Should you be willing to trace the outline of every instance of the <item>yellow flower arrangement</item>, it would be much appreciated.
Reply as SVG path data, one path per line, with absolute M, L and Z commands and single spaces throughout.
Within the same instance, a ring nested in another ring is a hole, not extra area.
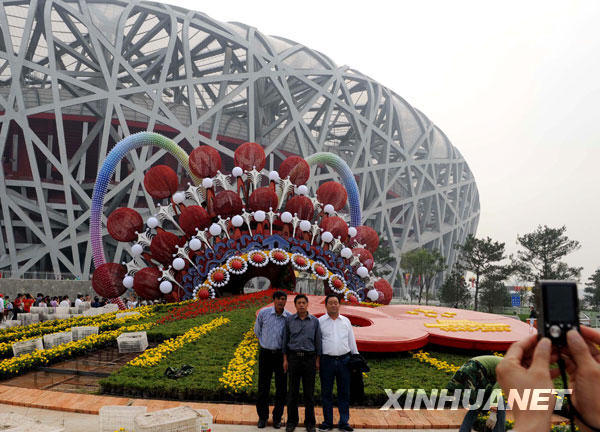
M 13 357 L 0 361 L 0 377 L 5 377 L 14 375 L 28 370 L 34 367 L 50 364 L 55 360 L 58 360 L 71 355 L 104 345 L 115 340 L 121 333 L 131 331 L 145 331 L 155 325 L 154 323 L 133 325 L 110 331 L 100 334 L 91 335 L 81 340 L 70 342 L 53 347 L 46 350 L 37 350 L 31 353 L 17 357 Z
M 242 340 L 235 351 L 232 359 L 229 363 L 222 376 L 219 381 L 225 389 L 237 393 L 245 390 L 251 386 L 254 372 L 254 367 L 258 350 L 258 340 L 253 330 L 249 330 L 244 335 Z
M 441 371 L 449 373 L 454 373 L 459 370 L 459 366 L 453 365 L 445 361 L 440 360 L 430 356 L 428 353 L 420 350 L 415 353 L 411 353 L 413 358 L 417 359 L 420 363 L 426 363 L 432 366 Z
M 154 348 L 147 350 L 126 364 L 130 366 L 141 367 L 150 367 L 158 364 L 171 353 L 179 349 L 185 345 L 194 341 L 216 328 L 230 322 L 230 318 L 225 318 L 221 316 L 212 320 L 206 324 L 192 328 L 182 335 L 165 341 Z

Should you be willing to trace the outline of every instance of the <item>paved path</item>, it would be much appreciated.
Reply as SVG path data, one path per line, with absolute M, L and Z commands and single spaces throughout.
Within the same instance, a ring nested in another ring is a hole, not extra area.
M 98 429 L 98 413 L 100 408 L 107 405 L 123 405 L 146 406 L 149 412 L 184 405 L 197 409 L 208 409 L 213 416 L 214 423 L 218 425 L 214 431 L 254 430 L 257 420 L 255 405 L 203 403 L 129 398 L 59 392 L 0 385 L 0 408 L 9 406 L 16 411 L 19 407 L 36 413 L 40 412 L 41 419 L 46 416 L 63 422 L 67 430 L 90 432 Z M 350 415 L 352 426 L 362 430 L 417 429 L 421 430 L 458 429 L 466 410 L 390 410 L 384 411 L 374 408 L 352 408 Z M 76 425 L 91 421 L 92 429 Z M 317 408 L 317 423 L 322 421 L 321 410 Z M 555 422 L 565 420 L 555 416 Z M 223 425 L 242 425 L 237 428 Z M 265 430 L 275 430 L 270 427 Z M 298 427 L 298 431 L 305 429 Z M 512 417 L 509 411 L 508 418 Z M 73 427 L 69 424 L 73 421 Z

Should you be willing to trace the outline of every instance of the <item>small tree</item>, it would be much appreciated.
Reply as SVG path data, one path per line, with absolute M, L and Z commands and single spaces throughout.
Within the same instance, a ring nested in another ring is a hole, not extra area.
M 536 282 L 545 279 L 579 279 L 582 267 L 570 267 L 562 260 L 565 256 L 580 248 L 580 242 L 571 240 L 565 235 L 566 227 L 554 228 L 539 225 L 534 232 L 526 234 L 522 236 L 517 236 L 517 242 L 524 249 L 517 252 L 517 256 L 514 261 L 520 272 L 525 279 Z
M 373 273 L 375 276 L 387 279 L 388 276 L 392 273 L 393 269 L 391 265 L 397 258 L 393 254 L 392 249 L 387 241 L 381 241 L 378 247 L 373 254 L 374 262 Z M 379 235 L 379 238 L 382 239 L 382 235 Z
M 429 293 L 429 289 L 432 281 L 435 276 L 446 268 L 444 257 L 436 250 L 431 251 L 421 248 L 402 254 L 401 263 L 402 268 L 410 272 L 413 276 L 417 278 L 418 290 L 418 303 L 421 304 L 423 289 L 425 289 L 425 296 L 426 304 L 428 304 Z
M 454 270 L 446 279 L 440 290 L 439 297 L 442 304 L 457 308 L 459 307 L 466 308 L 470 302 L 471 297 L 464 276 L 458 271 Z
M 600 308 L 600 268 L 599 268 L 589 277 L 584 290 L 585 294 L 584 296 L 584 300 L 588 307 L 594 310 L 598 311 Z
M 505 243 L 492 241 L 490 237 L 483 239 L 479 239 L 469 234 L 462 245 L 454 245 L 458 249 L 460 254 L 458 265 L 460 270 L 466 270 L 474 273 L 475 277 L 474 309 L 478 311 L 478 298 L 481 278 L 498 270 L 500 266 L 499 262 L 505 259 L 504 252 Z
M 504 283 L 496 277 L 492 276 L 484 279 L 481 284 L 481 296 L 480 301 L 484 309 L 491 313 L 496 311 L 505 306 L 510 306 L 511 302 L 510 295 Z

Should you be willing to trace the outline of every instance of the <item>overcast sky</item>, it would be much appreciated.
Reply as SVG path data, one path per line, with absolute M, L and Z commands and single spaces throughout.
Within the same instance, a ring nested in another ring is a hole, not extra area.
M 203 2 L 188 0 L 170 0 L 165 2 L 201 11 L 217 20 L 242 22 L 255 27 L 265 34 L 282 36 L 324 53 L 339 65 L 348 65 L 387 86 L 424 113 L 441 128 L 466 159 L 474 174 L 480 194 L 481 214 L 477 237 L 487 236 L 506 243 L 508 254 L 517 251 L 516 235 L 533 231 L 539 223 L 555 227 L 566 225 L 569 237 L 581 242 L 581 249 L 567 257 L 568 264 L 584 267 L 582 283 L 600 266 L 600 34 L 600 2 L 506 1 L 502 2 L 460 1 L 293 1 L 249 1 Z

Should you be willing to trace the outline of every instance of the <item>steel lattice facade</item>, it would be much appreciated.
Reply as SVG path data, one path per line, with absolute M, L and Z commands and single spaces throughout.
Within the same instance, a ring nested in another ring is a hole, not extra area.
M 391 240 L 394 256 L 419 246 L 440 249 L 451 267 L 456 259 L 453 245 L 476 231 L 480 211 L 478 193 L 474 178 L 463 156 L 428 118 L 390 90 L 354 69 L 338 66 L 326 56 L 287 39 L 267 36 L 243 24 L 218 22 L 201 13 L 155 3 L 135 1 L 112 2 L 51 0 L 7 1 L 0 3 L 0 198 L 0 268 L 18 278 L 31 271 L 67 272 L 86 280 L 92 269 L 88 235 L 89 206 L 96 173 L 107 152 L 123 137 L 144 129 L 166 134 L 188 151 L 201 144 L 210 144 L 222 153 L 226 170 L 232 168 L 233 151 L 241 143 L 252 140 L 264 146 L 271 169 L 291 153 L 306 156 L 319 151 L 335 152 L 346 160 L 355 173 L 361 194 L 364 222 Z M 132 154 L 118 167 L 106 200 L 105 216 L 121 205 L 137 208 L 144 216 L 154 211 L 154 201 L 143 191 L 143 172 L 158 162 L 177 168 L 175 160 L 163 151 L 144 148 Z M 126 259 L 127 252 L 105 236 L 108 258 L 118 262 Z M 326 167 L 316 167 L 311 178 L 311 187 L 336 176 Z M 401 271 L 397 264 L 391 280 Z

